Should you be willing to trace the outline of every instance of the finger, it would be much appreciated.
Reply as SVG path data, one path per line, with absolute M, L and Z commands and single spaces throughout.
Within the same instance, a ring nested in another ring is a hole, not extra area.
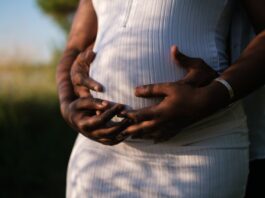
M 173 45 L 171 48 L 171 55 L 172 59 L 175 64 L 184 68 L 187 69 L 193 68 L 193 63 L 195 60 L 195 58 L 189 57 L 180 52 L 176 45 Z
M 82 68 L 86 66 L 84 66 L 76 62 L 73 65 L 70 72 L 72 84 L 75 86 L 79 86 L 82 85 L 83 78 L 84 80 L 88 75 L 88 70 L 87 72 L 86 68 Z
M 92 117 L 87 117 L 87 119 L 83 119 L 81 123 L 80 121 L 80 128 L 81 128 L 85 131 L 92 131 L 98 128 L 103 126 L 109 121 L 116 115 L 122 111 L 124 107 L 124 106 L 120 104 L 117 104 L 106 110 L 100 115 L 98 116 L 96 115 Z
M 195 70 L 195 68 L 189 71 L 186 75 L 182 80 L 185 83 L 190 85 L 199 87 L 204 86 L 208 84 L 213 80 L 219 76 L 219 74 L 214 70 L 208 66 L 206 65 L 198 65 L 198 66 Z
M 114 139 L 102 138 L 95 141 L 97 141 L 98 142 L 105 145 L 109 146 L 113 146 L 118 144 L 122 142 L 126 139 L 128 138 L 120 139 Z
M 77 60 L 79 61 L 77 62 L 81 65 L 84 65 L 88 67 L 90 67 L 90 65 L 93 61 L 95 59 L 96 55 L 90 48 L 87 48 L 84 52 L 80 53 Z
M 120 115 L 126 118 L 130 119 L 134 121 L 134 123 L 138 123 L 144 121 L 151 120 L 157 118 L 159 118 L 160 115 L 157 106 L 150 106 L 152 107 L 148 107 L 137 110 L 125 111 L 121 112 Z
M 86 98 L 79 98 L 70 108 L 74 110 L 106 110 L 108 107 L 109 109 L 110 103 L 107 101 L 95 98 L 88 97 Z
M 176 123 L 164 123 L 164 125 L 160 127 L 159 131 L 161 132 L 156 135 L 158 136 L 154 136 L 154 143 L 159 143 L 167 141 L 171 139 L 175 136 L 180 132 L 182 127 L 178 126 L 178 127 L 174 124 Z
M 158 127 L 159 123 L 157 120 L 152 120 L 150 121 L 145 121 L 139 124 L 136 124 L 129 127 L 125 130 L 122 133 L 122 134 L 127 135 L 134 135 L 132 136 L 139 135 L 146 135 L 146 134 L 154 132 L 157 127 Z
M 205 80 L 201 78 L 195 70 L 191 70 L 193 71 L 189 71 L 179 82 L 181 82 L 183 84 L 188 84 L 192 86 L 196 86 L 201 83 L 202 80 Z
M 82 79 L 82 86 L 84 86 L 89 89 L 99 92 L 102 92 L 103 90 L 103 86 L 101 84 L 90 77 L 86 77 L 88 78 Z
M 112 138 L 112 139 L 117 136 L 132 123 L 131 122 L 129 119 L 125 119 L 119 123 L 120 124 L 109 128 L 107 128 L 99 129 L 91 132 L 89 135 L 95 138 Z M 125 135 L 123 133 L 121 137 L 120 135 L 118 139 L 121 139 L 127 137 L 129 137 Z
M 145 98 L 152 97 L 162 97 L 167 95 L 170 87 L 173 84 L 171 83 L 160 83 L 158 84 L 153 84 L 140 86 L 136 87 L 135 91 L 135 95 L 138 97 L 147 97 Z
M 97 110 L 96 113 L 97 116 L 101 115 L 102 112 L 99 110 Z
M 78 96 L 79 98 L 83 98 L 92 97 L 92 95 L 90 93 L 89 89 L 88 89 L 85 87 L 78 86 L 74 86 L 74 91 L 77 97 Z

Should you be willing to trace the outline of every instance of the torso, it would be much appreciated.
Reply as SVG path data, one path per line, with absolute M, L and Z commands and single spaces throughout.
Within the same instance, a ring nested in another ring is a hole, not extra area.
M 212 116 L 184 130 L 169 141 L 159 144 L 154 144 L 150 141 L 127 140 L 113 147 L 104 146 L 79 135 L 73 150 L 68 167 L 67 197 L 134 197 L 178 197 L 182 198 L 191 197 L 202 198 L 221 197 L 239 197 L 243 195 L 247 177 L 248 151 L 248 143 L 245 116 L 240 104 L 236 105 Z M 221 0 L 92 0 L 99 20 L 98 35 L 94 49 L 97 53 L 96 59 L 91 66 L 90 75 L 106 87 L 104 93 L 93 93 L 95 97 L 125 104 L 132 108 L 140 108 L 158 102 L 154 99 L 142 99 L 134 96 L 134 86 L 152 83 L 175 81 L 183 77 L 186 71 L 170 62 L 170 46 L 176 44 L 182 52 L 190 56 L 203 58 L 211 67 L 219 72 L 228 66 L 226 50 L 226 42 L 232 9 L 231 1 Z
M 182 52 L 192 57 L 200 57 L 213 68 L 217 71 L 221 71 L 228 66 L 226 50 L 226 42 L 229 29 L 231 13 L 233 8 L 232 1 L 222 0 L 147 0 L 143 1 L 137 0 L 94 0 L 93 2 L 98 18 L 99 27 L 96 42 L 94 49 L 97 53 L 97 57 L 91 66 L 90 73 L 91 77 L 100 82 L 105 88 L 105 93 L 94 93 L 94 96 L 102 99 L 125 104 L 129 107 L 135 109 L 145 107 L 157 102 L 157 99 L 148 99 L 138 98 L 134 96 L 134 88 L 139 85 L 155 83 L 176 81 L 182 78 L 185 74 L 185 70 L 173 64 L 170 58 L 170 49 L 171 45 L 176 44 Z

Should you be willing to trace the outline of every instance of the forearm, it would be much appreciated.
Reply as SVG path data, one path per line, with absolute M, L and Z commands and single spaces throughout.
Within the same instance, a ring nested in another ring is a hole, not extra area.
M 70 71 L 71 67 L 79 53 L 79 51 L 77 50 L 66 49 L 64 52 L 59 64 L 57 67 L 56 78 L 58 95 L 59 97 L 59 101 L 61 106 L 67 104 L 68 104 L 76 98 L 71 81 L 70 75 Z
M 260 33 L 253 39 L 237 61 L 226 70 L 222 73 L 220 77 L 227 81 L 230 84 L 234 91 L 234 97 L 231 101 L 227 88 L 218 82 L 214 81 L 209 85 L 205 89 L 207 93 L 208 98 L 207 103 L 211 105 L 210 111 L 215 111 L 228 105 L 246 96 L 263 85 L 265 84 L 265 31 Z
M 60 62 L 57 68 L 56 78 L 58 91 L 59 99 L 61 105 L 68 104 L 75 99 L 75 96 L 71 80 L 70 71 L 73 64 L 79 53 L 85 50 L 88 46 L 93 45 L 96 37 L 97 31 L 97 20 L 96 16 L 91 0 L 81 0 L 74 20 L 72 26 L 69 38 L 67 44 Z
M 240 99 L 252 92 L 261 86 L 265 84 L 265 31 L 263 31 L 253 39 L 248 46 L 241 55 L 239 59 L 224 72 L 221 77 L 230 83 L 234 91 L 235 95 L 234 100 Z

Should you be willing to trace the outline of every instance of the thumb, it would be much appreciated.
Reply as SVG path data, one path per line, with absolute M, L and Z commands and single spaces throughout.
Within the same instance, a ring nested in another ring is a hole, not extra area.
M 161 97 L 167 95 L 167 85 L 165 83 L 162 83 L 158 84 L 152 84 L 140 86 L 136 87 L 135 91 L 135 95 L 138 97 L 143 97 L 147 98 L 152 97 Z
M 189 69 L 193 68 L 194 64 L 194 58 L 189 57 L 180 52 L 177 46 L 175 45 L 174 44 L 171 48 L 171 57 L 172 59 L 175 64 L 188 70 L 189 72 Z
M 79 63 L 80 61 L 83 65 L 84 64 L 89 67 L 91 63 L 92 63 L 96 56 L 95 52 L 94 52 L 89 48 L 84 51 L 85 52 L 80 53 L 79 57 L 78 57 L 79 59 Z

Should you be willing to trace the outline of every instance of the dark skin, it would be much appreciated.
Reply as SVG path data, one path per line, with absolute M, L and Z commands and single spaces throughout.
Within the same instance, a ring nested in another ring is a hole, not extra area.
M 71 127 L 85 136 L 95 141 L 108 145 L 118 144 L 122 140 L 127 137 L 115 137 L 129 125 L 129 122 L 127 118 L 121 123 L 117 125 L 110 123 L 108 123 L 111 118 L 123 110 L 123 105 L 118 104 L 112 105 L 107 101 L 103 101 L 99 99 L 95 99 L 90 95 L 78 95 L 83 97 L 78 97 L 75 95 L 74 88 L 72 84 L 70 72 L 73 65 L 83 64 L 82 59 L 82 54 L 88 47 L 93 45 L 97 34 L 97 18 L 91 0 L 81 0 L 79 6 L 66 47 L 60 62 L 57 68 L 57 73 L 56 78 L 61 112 L 63 117 Z M 95 111 L 104 111 L 104 113 L 97 115 Z M 96 91 L 101 90 L 94 87 L 91 88 Z
M 181 53 L 176 51 L 177 50 L 174 46 L 171 51 L 172 61 L 188 70 L 185 77 L 180 81 L 177 82 L 180 84 L 187 84 L 198 87 L 204 86 L 210 82 L 219 75 L 212 69 L 201 59 L 197 58 L 190 58 Z M 81 53 L 72 67 L 71 72 L 72 80 L 75 90 L 76 95 L 80 97 L 92 97 L 89 91 L 91 89 L 95 90 L 96 89 L 103 90 L 103 86 L 88 76 L 90 63 L 92 62 L 94 57 L 97 56 L 93 52 L 90 46 L 85 52 Z M 139 138 L 154 139 L 156 134 L 151 135 L 153 136 L 149 136 L 139 137 L 135 136 L 134 138 Z M 95 114 L 99 115 L 104 113 L 104 110 L 97 110 Z M 118 137 L 125 137 L 130 136 L 130 134 L 126 135 L 123 134 Z M 130 119 L 135 123 L 138 121 L 135 119 Z M 177 127 L 172 125 L 170 126 L 175 128 Z M 122 112 L 118 115 L 122 116 Z M 163 138 L 159 138 L 161 142 Z M 186 119 L 180 118 L 184 121 Z M 165 127 L 163 125 L 163 130 Z
M 111 115 L 117 114 L 121 115 L 129 120 L 134 120 L 133 124 L 114 127 L 121 127 L 114 132 L 104 133 L 104 135 L 108 134 L 108 145 L 113 145 L 120 142 L 128 136 L 141 137 L 149 137 L 158 141 L 167 140 L 177 134 L 168 134 L 159 129 L 165 126 L 172 127 L 179 130 L 225 107 L 229 104 L 247 95 L 265 83 L 265 61 L 264 57 L 265 51 L 265 34 L 264 30 L 265 24 L 265 16 L 263 11 L 265 8 L 265 2 L 262 0 L 250 1 L 252 0 L 244 0 L 243 2 L 255 27 L 257 37 L 253 40 L 242 54 L 238 61 L 229 67 L 221 76 L 224 79 L 230 83 L 235 92 L 235 98 L 231 101 L 225 87 L 219 83 L 211 80 L 198 86 L 194 86 L 200 77 L 203 70 L 199 70 L 198 65 L 204 66 L 201 68 L 209 68 L 208 65 L 198 58 L 193 61 L 187 61 L 193 59 L 184 55 L 187 65 L 183 64 L 183 59 L 178 59 L 180 54 L 176 47 L 172 47 L 171 52 L 176 61 L 187 68 L 190 68 L 187 76 L 182 81 L 142 86 L 136 88 L 135 95 L 138 97 L 159 97 L 163 96 L 164 99 L 158 104 L 151 107 L 132 111 L 115 110 L 111 107 L 99 108 L 95 105 L 88 110 L 93 110 L 96 117 L 104 121 L 97 125 L 101 130 L 106 128 L 106 123 L 111 119 L 101 119 L 105 112 L 111 111 Z M 64 74 L 68 78 L 62 79 L 59 66 L 58 70 L 58 78 L 59 96 L 65 95 L 72 96 L 74 92 L 70 80 L 70 69 L 74 59 L 72 55 L 71 61 L 68 61 L 68 67 L 62 65 L 61 68 L 66 68 Z M 79 45 L 87 46 L 92 45 L 94 41 L 91 38 L 90 42 L 78 40 Z M 79 87 L 85 87 L 100 91 L 100 89 L 94 87 L 101 87 L 101 85 L 88 86 L 85 84 L 81 86 L 79 82 Z M 91 96 L 77 99 L 73 96 L 72 100 L 78 100 L 84 99 L 89 102 L 93 101 Z M 73 24 L 72 32 L 77 33 L 81 31 Z M 73 108 L 65 114 L 70 115 L 75 118 Z M 90 121 L 88 125 L 90 126 L 89 135 L 92 131 L 94 122 Z M 70 88 L 60 89 L 60 84 L 67 84 Z M 194 68 L 197 68 L 199 75 L 195 76 Z M 74 43 L 72 38 L 70 35 L 69 43 Z M 81 118 L 74 121 L 77 126 Z M 88 116 L 85 120 L 90 120 L 92 116 Z M 78 14 L 75 21 L 83 22 L 78 19 Z M 90 31 L 82 30 L 91 35 Z M 69 115 L 64 117 L 69 121 Z M 120 134 L 125 135 L 122 139 Z M 114 140 L 118 137 L 120 141 Z M 213 79 L 213 76 L 206 78 Z M 93 137 L 86 135 L 92 139 Z M 75 87 L 78 84 L 74 83 Z M 85 47 L 80 52 L 83 51 Z

